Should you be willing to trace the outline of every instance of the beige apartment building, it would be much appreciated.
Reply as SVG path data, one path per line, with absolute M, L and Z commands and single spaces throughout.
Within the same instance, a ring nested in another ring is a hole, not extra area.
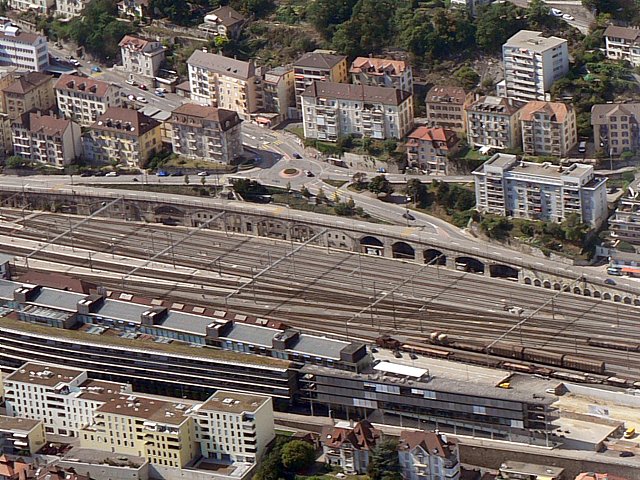
M 264 112 L 277 114 L 276 122 L 270 122 L 277 124 L 289 118 L 290 114 L 290 109 L 295 106 L 295 87 L 294 72 L 292 67 L 277 67 L 265 73 L 263 82 Z
M 196 50 L 187 61 L 189 74 L 189 81 L 192 100 L 201 105 L 211 106 L 236 112 L 243 119 L 247 120 L 251 119 L 251 114 L 256 112 L 263 107 L 262 89 L 262 81 L 258 70 L 252 61 L 246 62 L 207 52 L 200 50 Z
M 348 68 L 347 57 L 342 55 L 337 55 L 325 51 L 317 50 L 303 55 L 293 64 L 295 80 L 296 107 L 301 115 L 302 95 L 308 87 L 317 81 L 344 83 L 348 83 Z
M 521 143 L 520 122 L 520 112 L 525 103 L 511 98 L 484 96 L 465 107 L 467 119 L 467 137 L 469 145 L 480 148 L 484 147 L 498 149 L 510 149 L 519 147 Z
M 378 86 L 397 89 L 413 93 L 413 83 L 412 70 L 410 65 L 403 61 L 379 58 L 367 57 L 358 57 L 352 62 L 349 72 L 352 84 L 359 84 L 373 86 Z
M 88 135 L 85 139 L 85 155 L 90 159 L 100 162 L 113 162 L 127 168 L 143 168 L 151 157 L 162 149 L 161 128 L 160 122 L 135 110 L 121 107 L 109 107 L 104 114 L 99 115 L 89 129 Z
M 591 112 L 591 123 L 593 127 L 594 141 L 596 150 L 601 149 L 607 157 L 619 156 L 623 151 L 637 151 L 640 147 L 640 103 L 626 103 L 624 104 L 598 104 L 593 106 Z
M 411 167 L 417 168 L 431 175 L 448 175 L 452 173 L 449 167 L 448 155 L 458 152 L 460 140 L 454 131 L 440 127 L 431 128 L 424 126 L 420 126 L 410 133 L 406 144 L 408 165 Z
M 429 126 L 436 127 L 440 127 L 453 130 L 457 132 L 463 132 L 466 130 L 465 111 L 465 106 L 468 102 L 469 97 L 461 87 L 449 86 L 440 86 L 436 85 L 428 91 L 425 102 L 426 112 L 426 116 Z
M 42 448 L 46 442 L 44 424 L 42 420 L 11 416 L 0 415 L 0 449 L 3 453 L 8 454 L 32 456 Z
M 54 108 L 56 104 L 54 89 L 54 79 L 52 76 L 38 72 L 28 72 L 15 80 L 2 90 L 2 94 L 5 111 L 12 120 L 17 118 L 24 113 L 35 109 L 45 111 Z
M 573 106 L 558 102 L 530 101 L 520 111 L 520 118 L 522 130 L 522 144 L 524 153 L 530 155 L 548 155 L 560 157 L 565 157 L 577 142 L 576 114 Z
M 120 87 L 116 85 L 86 77 L 74 75 L 62 75 L 54 86 L 58 109 L 61 115 L 74 121 L 85 127 L 93 124 L 98 116 L 104 113 L 110 107 L 117 107 L 121 105 Z
M 165 58 L 165 48 L 159 41 L 149 40 L 127 34 L 119 43 L 121 51 L 122 62 L 124 70 L 129 74 L 129 77 L 133 79 L 141 77 L 152 78 L 156 76 L 161 64 Z
M 636 67 L 640 65 L 640 29 L 636 26 L 628 27 L 609 25 L 604 32 L 606 56 L 610 59 L 627 61 Z
M 172 115 L 169 121 L 172 127 L 173 136 L 172 141 L 173 152 L 186 157 L 219 162 L 229 164 L 241 155 L 243 151 L 240 127 L 242 121 L 236 112 L 218 108 L 192 104 L 184 104 L 173 111 Z

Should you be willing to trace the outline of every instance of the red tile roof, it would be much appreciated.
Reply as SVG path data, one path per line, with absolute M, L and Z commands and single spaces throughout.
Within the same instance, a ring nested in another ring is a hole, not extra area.
M 353 428 L 347 427 L 324 427 L 322 433 L 321 442 L 329 448 L 340 448 L 345 444 L 349 444 L 357 450 L 371 450 L 375 447 L 376 443 L 382 436 L 382 432 L 374 428 L 369 421 L 364 420 L 356 423 Z
M 562 124 L 569 114 L 573 107 L 572 107 L 560 102 L 530 101 L 521 109 L 521 121 L 531 121 L 534 119 L 534 115 L 539 112 L 544 112 L 555 118 L 551 120 Z
M 57 90 L 69 90 L 78 91 L 83 93 L 100 97 L 104 96 L 107 92 L 110 86 L 109 83 L 86 77 L 82 77 L 77 75 L 62 75 L 56 83 L 54 88 Z
M 119 132 L 126 135 L 135 136 L 140 136 L 159 126 L 160 122 L 135 110 L 121 107 L 109 107 L 104 114 L 98 116 L 91 128 L 93 130 L 97 130 Z
M 35 112 L 31 111 L 23 114 L 17 119 L 14 121 L 14 125 L 19 125 L 23 128 L 27 129 L 31 133 L 42 133 L 45 135 L 50 136 L 63 135 L 72 122 L 68 119 L 60 118 L 52 114 L 44 114 L 39 111 Z
M 412 450 L 419 446 L 432 455 L 436 455 L 443 458 L 449 458 L 452 454 L 451 446 L 453 446 L 456 442 L 452 439 L 446 442 L 442 436 L 434 432 L 426 431 L 402 431 L 400 435 L 400 440 L 398 446 L 399 450 Z
M 18 78 L 4 89 L 3 88 L 3 93 L 25 94 L 50 81 L 54 77 L 39 72 L 30 72 Z
M 357 57 L 352 63 L 350 69 L 350 73 L 357 73 L 364 72 L 372 74 L 377 74 L 388 73 L 394 75 L 399 75 L 407 69 L 407 65 L 406 62 L 387 59 L 363 57 Z
M 408 135 L 409 140 L 407 144 L 415 144 L 420 141 L 433 142 L 442 142 L 441 148 L 449 148 L 455 144 L 458 140 L 456 133 L 452 130 L 440 127 L 434 127 L 434 128 L 423 126 L 418 127 Z
M 466 96 L 464 89 L 460 87 L 450 86 L 440 86 L 436 85 L 429 90 L 426 97 L 426 102 L 441 103 L 452 103 L 460 105 L 464 104 Z

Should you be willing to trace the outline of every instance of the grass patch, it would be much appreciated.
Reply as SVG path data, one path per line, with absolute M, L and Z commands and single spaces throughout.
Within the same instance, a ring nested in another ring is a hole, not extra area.
M 305 140 L 303 127 L 301 127 L 289 126 L 284 129 L 294 134 L 302 140 Z
M 218 162 L 217 162 L 177 156 L 168 158 L 166 162 L 161 166 L 165 168 L 186 169 L 195 169 L 206 170 L 210 172 L 227 173 L 234 173 L 238 170 L 236 165 L 230 165 Z
M 218 187 L 211 185 L 202 186 L 199 180 L 197 183 L 186 185 L 173 185 L 151 184 L 136 183 L 126 184 L 95 184 L 94 186 L 101 188 L 115 189 L 137 191 L 143 191 L 179 195 L 203 197 L 201 196 L 215 196 L 222 187 Z
M 290 431 L 286 430 L 274 429 L 275 433 L 277 436 L 288 437 L 295 435 L 295 432 Z
M 336 188 L 340 188 L 347 183 L 349 183 L 345 180 L 335 180 L 329 179 L 327 180 L 323 180 L 323 182 Z

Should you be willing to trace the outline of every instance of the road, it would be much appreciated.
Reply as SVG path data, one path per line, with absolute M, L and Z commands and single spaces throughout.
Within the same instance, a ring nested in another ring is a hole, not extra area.
M 581 1 L 571 0 L 561 0 L 557 1 L 545 1 L 544 3 L 551 7 L 561 10 L 565 14 L 569 14 L 573 16 L 573 20 L 562 19 L 566 22 L 576 28 L 582 33 L 586 35 L 589 31 L 589 27 L 593 23 L 595 19 L 592 13 L 587 8 L 583 7 Z M 523 8 L 527 8 L 531 0 L 509 0 L 514 4 Z

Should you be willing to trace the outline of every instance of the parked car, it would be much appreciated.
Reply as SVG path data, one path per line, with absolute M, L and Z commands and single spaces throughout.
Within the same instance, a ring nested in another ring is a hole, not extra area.
M 635 454 L 633 452 L 629 451 L 623 451 L 618 455 L 621 457 L 633 457 Z
M 156 96 L 163 98 L 165 97 L 165 94 L 163 92 L 157 91 L 155 93 Z
M 175 177 L 179 177 L 184 175 L 182 171 L 177 171 L 173 172 L 169 175 Z
M 140 87 L 139 88 L 142 90 L 147 91 L 148 89 L 148 87 L 146 85 L 142 84 L 138 86 Z
M 551 9 L 551 14 L 554 16 L 558 17 L 562 17 L 563 13 L 560 9 L 552 8 Z
M 305 170 L 304 172 L 307 177 L 314 177 L 314 173 L 309 170 Z
M 197 172 L 197 176 L 199 176 L 204 177 L 209 175 L 210 174 L 206 171 L 202 171 L 198 173 Z
M 135 98 L 137 99 L 136 100 L 141 103 L 148 103 L 148 100 L 143 96 L 139 96 Z
M 75 60 L 71 60 L 70 62 L 73 66 L 78 67 L 82 66 L 81 65 L 81 63 L 79 61 Z
M 616 284 L 615 280 L 607 278 L 607 279 L 604 280 L 604 283 L 608 285 L 615 286 Z
M 135 101 L 136 97 L 134 95 L 130 94 L 127 98 L 131 101 Z
M 126 84 L 134 86 L 137 86 L 137 82 L 133 81 L 135 80 L 127 79 L 125 82 Z
M 104 175 L 107 177 L 117 177 L 118 175 L 119 174 L 115 171 L 111 171 L 107 173 Z
M 295 152 L 294 154 L 293 152 L 293 157 L 297 159 L 302 159 L 302 157 L 299 153 Z
M 93 66 L 91 69 L 92 72 L 97 73 L 101 72 L 102 71 L 100 67 L 96 66 Z
M 415 217 L 411 214 L 407 212 L 403 213 L 402 217 L 408 220 L 415 220 Z
M 165 177 L 169 176 L 169 173 L 163 170 L 160 170 L 155 174 L 159 177 Z
M 80 177 L 90 177 L 94 174 L 93 173 L 89 171 L 85 171 L 80 174 Z
M 568 14 L 563 14 L 562 17 L 563 19 L 571 21 L 575 20 L 575 19 L 572 15 Z

